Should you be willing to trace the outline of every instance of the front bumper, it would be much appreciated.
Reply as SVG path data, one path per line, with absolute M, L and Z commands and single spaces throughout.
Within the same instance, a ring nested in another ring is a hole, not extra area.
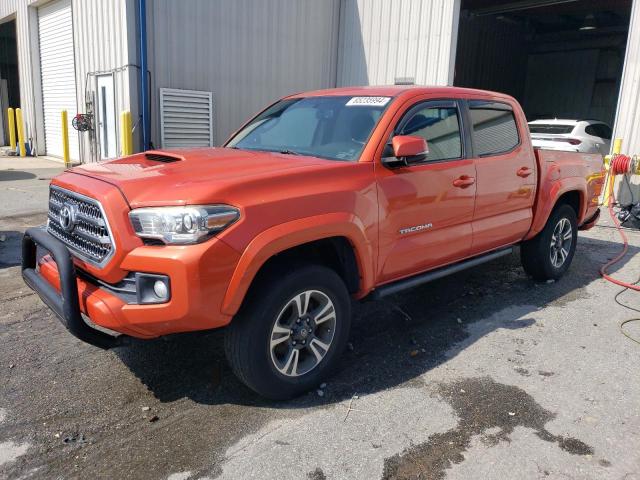
M 100 348 L 107 349 L 120 345 L 126 337 L 125 335 L 113 336 L 89 326 L 84 320 L 81 313 L 77 284 L 77 275 L 70 252 L 65 245 L 42 229 L 36 228 L 30 228 L 25 233 L 22 244 L 22 275 L 26 284 L 35 291 L 59 318 L 68 331 L 81 340 Z M 37 245 L 39 245 L 50 253 L 56 265 L 59 276 L 59 291 L 55 288 L 42 276 L 36 268 L 37 256 Z
M 175 333 L 212 329 L 228 325 L 232 316 L 221 313 L 221 306 L 231 277 L 239 259 L 239 254 L 225 243 L 215 238 L 197 245 L 181 246 L 141 246 L 128 252 L 118 266 L 125 271 L 159 274 L 169 277 L 171 284 L 171 299 L 165 303 L 151 304 L 141 304 L 105 286 L 102 280 L 79 269 L 76 261 L 65 245 L 42 229 L 28 229 L 23 240 L 23 279 L 61 319 L 66 328 L 78 338 L 102 348 L 109 348 L 118 344 L 128 337 L 147 339 Z M 36 244 L 52 254 L 36 260 Z M 85 318 L 98 327 L 123 336 L 115 337 L 91 327 Z

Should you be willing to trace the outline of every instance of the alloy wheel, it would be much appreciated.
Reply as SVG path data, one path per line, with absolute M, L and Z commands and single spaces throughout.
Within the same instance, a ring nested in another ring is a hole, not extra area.
M 270 337 L 270 356 L 273 364 L 280 373 L 289 377 L 297 377 L 308 373 L 319 365 L 328 352 L 333 341 L 336 328 L 336 309 L 330 298 L 324 293 L 318 290 L 306 290 L 296 295 L 287 302 L 277 317 L 273 325 Z

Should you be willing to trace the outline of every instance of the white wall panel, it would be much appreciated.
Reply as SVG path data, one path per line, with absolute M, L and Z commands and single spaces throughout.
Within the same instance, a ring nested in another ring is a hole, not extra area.
M 339 11 L 339 0 L 194 0 L 177 2 L 173 0 L 147 0 L 149 59 L 152 97 L 151 110 L 153 143 L 159 147 L 159 88 L 168 88 L 209 91 L 213 92 L 215 139 L 216 144 L 220 144 L 251 115 L 266 105 L 282 96 L 300 91 L 335 86 Z
M 135 45 L 136 33 L 135 25 L 136 12 L 133 0 L 73 0 L 73 15 L 76 57 L 77 102 L 79 111 L 85 112 L 86 92 L 93 93 L 96 88 L 96 74 L 100 72 L 113 73 L 115 92 L 115 102 L 118 151 L 121 151 L 119 129 L 119 115 L 121 111 L 127 110 L 132 112 L 133 124 L 137 122 L 138 108 L 137 83 L 139 74 L 137 56 Z M 83 161 L 90 162 L 99 158 L 96 152 L 92 152 L 88 133 L 81 133 Z
M 64 109 L 68 112 L 69 148 L 69 155 L 72 160 L 79 160 L 79 141 L 78 133 L 71 128 L 71 120 L 77 111 L 74 49 L 71 5 L 71 0 L 55 0 L 38 8 L 38 29 L 43 110 L 44 114 L 45 149 L 47 155 L 63 157 L 63 147 L 61 113 Z
M 416 84 L 437 85 L 452 84 L 452 78 L 460 5 L 459 0 L 342 0 L 338 71 L 338 86 L 393 84 L 397 78 L 413 78 Z
M 78 110 L 84 111 L 85 85 L 88 73 L 125 67 L 115 75 L 116 87 L 116 110 L 131 110 L 135 123 L 138 113 L 137 81 L 138 73 L 135 67 L 126 67 L 127 63 L 136 65 L 135 0 L 72 0 L 72 5 L 77 102 Z M 0 0 L 0 21 L 15 17 L 18 52 L 21 103 L 28 137 L 33 138 L 40 154 L 44 154 L 45 146 L 42 111 L 42 96 L 40 78 L 37 7 L 49 3 L 41 0 Z M 81 134 L 81 156 L 84 161 L 91 161 L 87 139 L 87 134 Z M 94 86 L 91 79 L 88 86 Z M 69 112 L 70 117 L 76 112 Z
M 614 129 L 614 137 L 623 139 L 623 152 L 633 154 L 640 155 L 640 0 L 634 0 L 632 10 L 630 27 L 624 68 L 618 106 L 617 117 Z M 640 201 L 640 176 L 636 175 L 631 178 L 632 187 L 635 201 Z M 631 200 L 629 190 L 622 184 L 618 189 L 621 201 L 626 202 Z

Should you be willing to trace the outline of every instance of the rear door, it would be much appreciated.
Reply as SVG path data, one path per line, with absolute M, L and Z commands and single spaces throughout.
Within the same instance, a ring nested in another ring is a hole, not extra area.
M 376 174 L 378 183 L 380 230 L 378 281 L 382 283 L 407 276 L 469 256 L 472 237 L 471 225 L 475 198 L 475 170 L 474 161 L 465 155 L 469 148 L 465 143 L 463 133 L 463 117 L 459 102 L 451 100 L 417 101 L 409 106 L 395 127 L 392 135 L 413 135 L 425 138 L 429 148 L 429 154 L 423 163 L 401 168 L 390 169 L 376 162 Z
M 471 100 L 466 103 L 471 133 L 476 174 L 476 200 L 472 226 L 473 230 L 472 254 L 476 255 L 499 247 L 517 242 L 523 238 L 531 226 L 536 183 L 535 159 L 527 130 L 523 126 L 527 124 L 523 114 L 517 114 L 510 103 L 504 102 Z

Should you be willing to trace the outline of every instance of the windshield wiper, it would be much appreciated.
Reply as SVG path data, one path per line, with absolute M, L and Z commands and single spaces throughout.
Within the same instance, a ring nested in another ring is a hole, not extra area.
M 306 154 L 300 153 L 292 150 L 290 149 L 284 149 L 279 151 L 280 154 L 289 155 L 308 155 Z

